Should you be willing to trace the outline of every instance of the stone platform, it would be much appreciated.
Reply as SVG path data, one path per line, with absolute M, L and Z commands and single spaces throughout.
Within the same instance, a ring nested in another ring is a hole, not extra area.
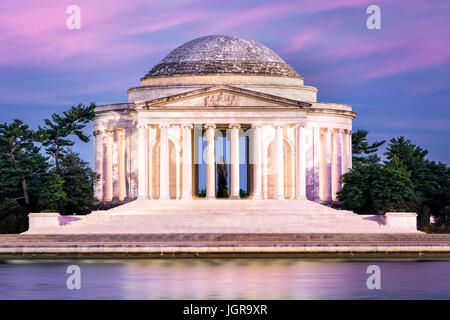
M 71 234 L 38 235 L 34 234 L 6 235 L 0 235 L 0 259 L 17 258 L 138 258 L 203 257 L 207 258 L 216 257 L 312 257 L 344 257 L 348 258 L 367 257 L 381 258 L 385 257 L 440 258 L 450 258 L 450 234 L 398 233 L 371 234 L 365 233 L 335 234 L 294 234 L 290 233 L 250 234 L 245 233 L 235 234 L 225 234 L 215 233 L 213 234 Z
M 272 233 L 280 234 L 285 233 L 418 233 L 416 226 L 416 213 L 389 213 L 383 216 L 367 215 L 358 215 L 350 211 L 338 210 L 306 200 L 213 200 L 199 199 L 197 200 L 137 200 L 106 211 L 97 211 L 85 216 L 62 216 L 57 213 L 33 213 L 29 215 L 30 223 L 29 230 L 24 234 L 177 234 L 208 233 L 226 234 L 249 233 L 253 234 Z

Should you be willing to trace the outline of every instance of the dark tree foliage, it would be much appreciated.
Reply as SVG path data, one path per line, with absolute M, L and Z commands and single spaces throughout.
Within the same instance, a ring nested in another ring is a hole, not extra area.
M 342 177 L 343 187 L 338 196 L 344 207 L 359 213 L 376 213 L 381 214 L 388 211 L 411 211 L 419 213 L 419 224 L 423 226 L 429 225 L 429 218 L 432 214 L 445 223 L 450 223 L 449 207 L 450 189 L 450 168 L 444 164 L 424 159 L 429 152 L 414 144 L 409 140 L 402 137 L 391 139 L 385 153 L 386 159 L 383 163 L 380 158 L 374 154 L 384 141 L 369 145 L 366 140 L 367 130 L 359 130 L 353 134 L 353 153 L 357 155 L 353 157 L 353 168 Z
M 55 113 L 51 115 L 51 119 L 44 119 L 45 125 L 43 128 L 39 126 L 38 135 L 39 133 L 42 144 L 46 147 L 46 152 L 54 158 L 55 167 L 57 172 L 59 172 L 59 161 L 61 154 L 65 151 L 67 147 L 73 146 L 74 142 L 68 138 L 71 134 L 77 136 L 82 142 L 89 142 L 89 137 L 83 134 L 82 130 L 95 116 L 94 110 L 96 106 L 93 102 L 88 106 L 81 104 L 72 107 L 61 115 Z
M 437 163 L 433 161 L 425 160 L 425 167 L 424 180 L 420 185 L 420 189 L 424 200 L 423 203 L 422 213 L 420 222 L 425 225 L 429 220 L 430 214 L 433 214 L 441 219 L 442 223 L 446 224 L 450 224 L 450 167 L 440 162 Z
M 89 167 L 88 163 L 79 158 L 78 154 L 71 152 L 67 152 L 62 156 L 61 161 L 60 174 L 64 181 L 65 182 L 62 187 L 62 191 L 68 195 L 63 209 L 61 210 L 63 214 L 73 214 L 71 213 L 85 214 L 90 211 L 90 207 L 95 200 L 94 198 L 93 189 L 94 183 L 98 178 L 97 174 Z
M 13 167 L 9 153 L 5 146 L 0 146 L 0 203 L 2 203 L 5 199 L 10 198 L 16 199 L 23 198 L 23 192 L 21 184 L 21 177 L 17 174 L 17 170 Z
M 370 193 L 373 200 L 373 208 L 378 212 L 383 213 L 389 211 L 417 211 L 420 207 L 420 197 L 414 187 L 414 185 L 411 179 L 411 172 L 404 166 L 402 162 L 397 156 L 393 156 L 390 161 L 386 162 L 381 171 L 381 174 L 371 187 Z
M 352 133 L 352 149 L 353 157 L 352 161 L 354 165 L 356 164 L 363 163 L 367 159 L 366 156 L 373 154 L 377 152 L 379 147 L 385 143 L 385 140 L 380 141 L 376 141 L 370 145 L 367 139 L 368 131 L 366 130 L 360 129 Z
M 65 182 L 58 173 L 49 173 L 46 177 L 42 188 L 39 196 L 38 205 L 42 212 L 61 212 L 64 208 L 68 198 L 67 193 L 63 189 Z
M 16 233 L 26 231 L 28 227 L 28 212 L 47 212 L 52 211 L 67 214 L 77 213 L 82 214 L 88 213 L 93 203 L 93 183 L 97 177 L 89 167 L 87 163 L 81 160 L 78 155 L 72 152 L 70 147 L 75 143 L 70 137 L 76 137 L 85 142 L 89 141 L 89 136 L 84 135 L 82 130 L 85 126 L 94 116 L 95 103 L 88 106 L 80 105 L 72 107 L 61 115 L 53 114 L 51 120 L 45 119 L 45 125 L 35 132 L 20 120 L 15 120 L 10 123 L 0 124 L 0 233 Z M 41 154 L 39 144 L 46 146 L 46 152 L 53 157 L 53 164 L 49 163 L 49 159 Z
M 18 203 L 18 201 L 11 199 L 6 199 L 0 203 L 0 233 L 16 233 L 26 231 L 28 228 L 28 224 L 27 213 L 26 208 Z
M 2 151 L 6 152 L 9 156 L 12 168 L 8 173 L 20 179 L 24 201 L 28 205 L 30 205 L 30 198 L 27 180 L 27 176 L 33 174 L 33 169 L 35 169 L 36 159 L 34 159 L 34 155 L 40 151 L 34 144 L 36 136 L 35 132 L 28 128 L 30 127 L 16 118 L 12 123 L 8 124 L 9 123 L 0 124 L 0 146 L 2 147 Z
M 411 173 L 411 179 L 414 184 L 418 184 L 423 182 L 425 177 L 425 157 L 428 153 L 428 151 L 423 149 L 420 147 L 415 145 L 409 140 L 402 136 L 398 138 L 391 139 L 389 145 L 384 153 L 388 160 L 392 160 L 396 156 L 400 162 L 401 161 L 402 165 L 405 169 Z
M 352 133 L 352 148 L 353 154 L 352 161 L 353 169 L 341 178 L 344 184 L 344 188 L 338 193 L 339 200 L 343 202 L 344 206 L 359 213 L 370 213 L 374 212 L 375 205 L 371 192 L 372 187 L 377 180 L 382 176 L 382 166 L 380 162 L 380 158 L 375 154 L 380 146 L 386 141 L 377 141 L 370 145 L 367 140 L 368 130 L 358 130 Z
M 338 197 L 343 203 L 346 208 L 359 213 L 372 213 L 376 211 L 374 201 L 372 194 L 372 188 L 375 182 L 379 180 L 383 173 L 383 168 L 380 162 L 380 158 L 376 155 L 371 155 L 364 158 L 364 161 L 360 161 L 354 164 L 353 169 L 342 177 L 342 182 L 345 184 L 341 191 L 338 192 Z

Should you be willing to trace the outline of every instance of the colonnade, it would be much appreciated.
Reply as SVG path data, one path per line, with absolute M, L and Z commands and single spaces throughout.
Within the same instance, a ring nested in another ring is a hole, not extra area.
M 306 199 L 308 178 L 307 170 L 318 174 L 318 188 L 312 187 L 319 192 L 315 197 L 325 202 L 337 200 L 336 194 L 341 188 L 339 177 L 351 168 L 351 130 L 325 127 L 308 127 L 303 124 L 270 124 L 256 123 L 251 125 L 251 130 L 252 176 L 251 182 L 252 200 L 267 198 L 267 175 L 268 154 L 263 149 L 263 129 L 271 127 L 273 147 L 271 163 L 275 186 L 272 199 L 285 199 L 284 176 L 285 153 L 283 148 L 285 139 L 285 127 L 295 127 L 293 142 L 294 169 L 290 172 L 296 181 L 291 198 Z M 125 163 L 126 150 L 133 151 L 126 145 L 125 132 L 123 128 L 98 130 L 94 132 L 95 154 L 94 170 L 101 175 L 100 183 L 96 183 L 95 194 L 98 199 L 105 202 L 115 199 L 123 201 L 127 196 L 126 179 L 130 178 L 130 169 Z M 180 174 L 182 178 L 176 180 L 180 185 L 181 195 L 177 198 L 187 200 L 193 198 L 193 171 L 192 140 L 193 124 L 160 124 L 156 126 L 159 131 L 159 177 L 157 177 L 159 185 L 159 200 L 170 200 L 169 166 L 171 159 L 169 153 L 169 128 L 177 125 L 180 129 Z M 130 156 L 137 157 L 137 195 L 139 199 L 150 199 L 149 192 L 151 181 L 148 176 L 155 174 L 149 167 L 149 142 L 148 125 L 137 125 L 137 150 Z M 215 123 L 208 123 L 203 125 L 206 141 L 205 159 L 206 165 L 206 199 L 216 198 L 216 180 Z M 230 199 L 239 199 L 240 184 L 239 177 L 239 141 L 241 124 L 228 124 L 230 131 Z M 307 155 L 310 151 L 315 157 L 312 164 L 307 162 Z
M 122 202 L 127 196 L 126 185 L 126 168 L 125 157 L 126 151 L 125 128 L 110 129 L 98 130 L 94 131 L 94 170 L 99 176 L 99 181 L 95 184 L 94 195 L 98 200 L 106 202 L 112 201 L 114 198 Z

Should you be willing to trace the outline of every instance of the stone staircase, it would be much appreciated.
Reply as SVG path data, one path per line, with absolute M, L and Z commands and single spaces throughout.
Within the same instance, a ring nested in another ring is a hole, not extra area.
M 338 210 L 306 200 L 234 200 L 222 199 L 212 200 L 200 199 L 187 201 L 181 200 L 138 200 L 104 211 L 96 211 L 86 216 L 56 216 L 55 223 L 37 227 L 30 221 L 30 230 L 26 233 L 33 234 L 47 233 L 52 234 L 123 234 L 129 233 L 138 234 L 182 234 L 200 233 L 204 234 L 266 233 L 371 233 L 409 233 L 418 231 L 402 228 L 395 228 L 384 223 L 383 216 L 369 216 L 357 215 L 350 211 Z
M 0 234 L 0 244 L 13 243 L 19 244 L 24 243 L 28 244 L 33 243 L 57 243 L 61 244 L 68 243 L 156 243 L 187 243 L 224 243 L 231 242 L 244 243 L 262 242 L 269 243 L 273 242 L 292 243 L 313 242 L 317 243 L 368 242 L 411 242 L 418 243 L 422 242 L 431 243 L 436 242 L 450 244 L 450 234 L 401 233 L 289 233 L 244 233 L 232 234 L 210 233 L 190 233 L 188 234 Z

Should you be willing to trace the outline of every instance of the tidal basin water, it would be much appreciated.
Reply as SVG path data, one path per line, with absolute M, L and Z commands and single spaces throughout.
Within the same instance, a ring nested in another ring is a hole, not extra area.
M 300 259 L 165 259 L 143 260 L 0 260 L 0 299 L 450 299 L 450 260 L 358 260 Z M 368 290 L 366 281 L 369 276 L 366 272 L 369 265 L 378 265 L 381 271 L 381 289 Z M 69 276 L 66 271 L 70 265 L 78 265 L 81 271 L 81 289 L 68 290 L 66 282 Z

